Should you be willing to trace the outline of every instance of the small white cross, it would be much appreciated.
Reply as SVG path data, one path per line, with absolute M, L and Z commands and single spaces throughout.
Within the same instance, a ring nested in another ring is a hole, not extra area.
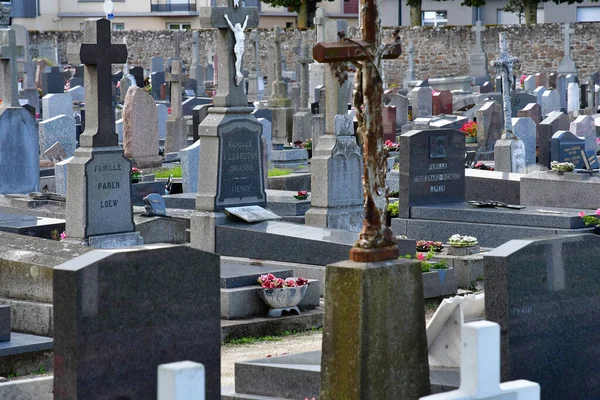
M 462 329 L 461 371 L 460 375 L 461 379 L 459 390 L 422 397 L 420 400 L 540 400 L 540 388 L 539 384 L 525 380 L 520 380 L 500 384 L 500 328 L 498 324 L 484 320 L 464 324 Z

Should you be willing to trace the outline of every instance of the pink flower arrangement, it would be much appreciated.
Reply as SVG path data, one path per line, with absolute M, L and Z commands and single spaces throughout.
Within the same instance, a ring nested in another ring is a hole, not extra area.
M 60 235 L 60 239 L 63 240 L 65 240 L 67 238 L 66 233 L 64 230 Z
M 588 215 L 583 211 L 579 212 L 579 217 L 583 219 L 586 226 L 589 225 L 593 225 L 595 226 L 600 225 L 600 208 L 595 211 L 595 216 L 589 215 Z
M 522 90 L 524 87 L 524 82 L 527 77 L 527 75 L 523 74 L 520 79 L 520 86 Z
M 276 277 L 270 273 L 265 275 L 261 275 L 258 279 L 258 283 L 265 289 L 273 289 L 295 287 L 303 286 L 308 284 L 308 280 L 300 277 L 296 279 L 290 277 L 285 279 Z
M 400 146 L 399 143 L 395 143 L 390 140 L 386 140 L 384 143 L 384 149 L 388 151 L 398 151 Z

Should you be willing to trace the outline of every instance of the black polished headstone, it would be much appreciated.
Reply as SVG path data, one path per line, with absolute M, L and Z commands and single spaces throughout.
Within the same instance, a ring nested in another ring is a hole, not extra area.
M 558 131 L 551 137 L 551 161 L 565 162 L 569 162 L 575 165 L 575 168 L 584 168 L 584 162 L 581 155 L 581 150 L 585 150 L 585 139 L 580 138 L 568 131 Z
M 36 116 L 36 108 L 29 104 L 24 104 L 22 107 L 29 111 L 31 115 L 35 118 Z
M 524 379 L 538 383 L 541 387 L 541 398 L 545 400 L 584 400 L 600 398 L 600 386 L 598 360 L 600 356 L 597 337 L 600 329 L 600 310 L 597 305 L 600 279 L 598 264 L 600 257 L 600 237 L 596 235 L 574 235 L 534 239 L 525 239 L 510 241 L 484 255 L 485 297 L 485 316 L 487 320 L 499 323 L 501 330 L 501 381 Z
M 66 81 L 60 67 L 51 67 L 50 72 L 46 72 L 42 73 L 42 89 L 43 95 L 54 93 L 64 93 L 64 89 Z
M 227 207 L 232 206 L 258 205 L 266 208 L 266 198 L 262 155 L 263 151 L 262 136 L 262 124 L 257 121 L 248 119 L 248 120 L 236 120 L 219 125 L 217 134 L 220 142 L 219 149 L 220 168 L 218 172 L 217 191 L 215 198 L 215 210 L 222 210 Z
M 54 324 L 54 395 L 56 399 L 155 399 L 157 395 L 157 369 L 159 365 L 180 360 L 187 360 L 203 364 L 206 370 L 206 400 L 220 400 L 220 353 L 221 335 L 219 310 L 220 260 L 218 255 L 183 246 L 167 246 L 153 245 L 127 250 L 98 250 L 90 252 L 54 268 L 53 272 Z
M 417 205 L 456 203 L 464 202 L 465 196 L 465 142 L 464 135 L 456 129 L 439 129 L 437 130 L 414 130 L 399 136 L 400 149 L 399 158 L 400 162 L 399 167 L 400 182 L 399 187 L 399 209 L 401 218 L 410 218 L 410 206 Z
M 143 88 L 144 86 L 144 68 L 139 66 L 137 67 L 130 68 L 130 74 L 135 78 L 137 86 Z

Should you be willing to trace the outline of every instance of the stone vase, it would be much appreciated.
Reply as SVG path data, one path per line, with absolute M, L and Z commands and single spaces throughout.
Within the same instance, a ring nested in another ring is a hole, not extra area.
M 258 294 L 269 307 L 273 309 L 285 309 L 297 306 L 303 298 L 308 288 L 307 284 L 302 286 L 291 287 L 272 289 L 264 289 L 259 291 Z

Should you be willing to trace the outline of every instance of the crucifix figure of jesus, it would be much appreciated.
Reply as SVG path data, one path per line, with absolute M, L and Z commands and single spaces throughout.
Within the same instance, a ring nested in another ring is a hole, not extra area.
M 346 63 L 351 62 L 357 67 L 354 102 L 358 124 L 358 129 L 364 153 L 364 175 L 363 179 L 364 201 L 364 221 L 358 240 L 350 252 L 350 260 L 358 262 L 372 262 L 397 258 L 398 249 L 391 231 L 385 224 L 385 214 L 388 202 L 385 183 L 387 161 L 383 147 L 383 120 L 382 115 L 383 99 L 383 81 L 382 77 L 383 59 L 395 59 L 401 55 L 401 46 L 399 40 L 399 29 L 394 32 L 395 41 L 390 44 L 382 44 L 381 19 L 377 5 L 377 0 L 361 0 L 360 11 L 362 15 L 361 23 L 362 41 L 353 40 L 339 34 L 341 41 L 330 43 L 318 43 L 313 49 L 313 58 L 320 63 L 332 63 L 342 79 L 347 68 Z
M 234 26 L 229 19 L 227 14 L 224 14 L 224 17 L 228 25 L 234 34 L 235 40 L 234 51 L 236 58 L 235 64 L 236 74 L 236 85 L 239 85 L 243 80 L 243 75 L 241 71 L 243 52 L 244 54 L 244 44 L 245 38 L 244 31 L 246 28 L 249 16 L 246 15 L 243 26 L 238 23 L 237 22 Z

